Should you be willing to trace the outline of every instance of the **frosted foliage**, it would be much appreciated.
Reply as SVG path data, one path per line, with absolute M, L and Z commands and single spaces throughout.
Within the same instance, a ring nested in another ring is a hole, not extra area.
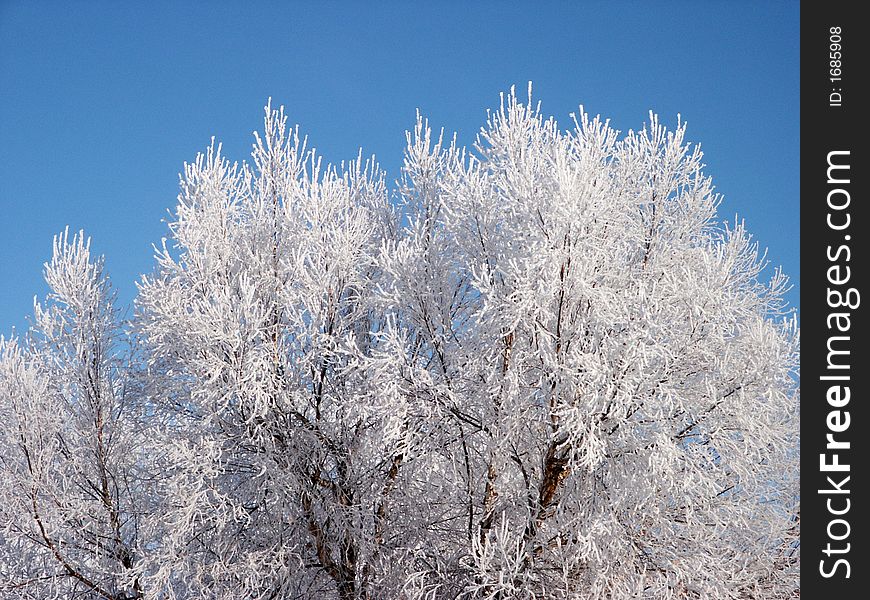
M 489 116 L 471 150 L 434 135 L 422 116 L 409 134 L 401 178 L 393 189 L 372 159 L 325 167 L 280 111 L 267 106 L 264 132 L 256 136 L 251 163 L 229 163 L 216 143 L 183 170 L 179 201 L 152 273 L 142 278 L 133 319 L 121 328 L 99 262 L 92 260 L 82 237 L 60 237 L 45 275 L 53 291 L 26 338 L 0 345 L 0 482 L 0 598 L 435 600 L 785 599 L 799 595 L 798 394 L 798 330 L 782 299 L 788 280 L 778 271 L 763 280 L 764 258 L 739 221 L 725 226 L 716 218 L 717 197 L 682 123 L 669 132 L 653 114 L 643 130 L 622 134 L 580 111 L 567 131 L 511 92 Z
M 118 332 L 111 288 L 102 273 L 102 260 L 91 260 L 88 241 L 80 234 L 71 238 L 66 232 L 55 238 L 53 259 L 45 265 L 45 277 L 52 290 L 45 304 L 36 303 L 32 329 L 25 341 L 0 339 L 0 517 L 0 598 L 138 598 L 142 588 L 132 569 L 138 557 L 136 543 L 139 515 L 133 503 L 136 491 L 130 487 L 137 469 L 132 448 L 137 437 L 126 411 L 126 376 L 118 349 Z

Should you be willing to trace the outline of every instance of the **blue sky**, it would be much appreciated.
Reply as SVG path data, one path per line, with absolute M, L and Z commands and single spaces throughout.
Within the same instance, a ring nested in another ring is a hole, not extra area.
M 532 81 L 544 111 L 568 126 L 568 116 L 581 102 L 589 112 L 606 116 L 622 131 L 641 126 L 651 108 L 672 126 L 679 112 L 688 123 L 688 139 L 702 143 L 708 172 L 724 197 L 719 216 L 731 219 L 739 213 L 775 265 L 781 263 L 795 285 L 788 300 L 799 303 L 799 7 L 797 2 L 333 2 L 32 2 L 0 0 L 0 335 L 25 326 L 34 295 L 45 295 L 41 266 L 50 256 L 52 236 L 67 226 L 93 236 L 93 248 L 103 255 L 123 305 L 132 302 L 137 277 L 153 267 L 151 244 L 166 234 L 165 217 L 175 204 L 179 170 L 216 136 L 231 159 L 246 160 L 268 96 L 281 105 L 328 161 L 355 158 L 358 147 L 376 155 L 392 180 L 398 176 L 406 129 L 412 127 L 418 107 L 434 126 L 457 131 L 461 142 L 470 143 L 500 91 Z

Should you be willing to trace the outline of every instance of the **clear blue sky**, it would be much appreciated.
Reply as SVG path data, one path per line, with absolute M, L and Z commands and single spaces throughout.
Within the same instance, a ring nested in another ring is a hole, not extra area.
M 799 263 L 799 7 L 797 2 L 352 2 L 31 2 L 0 0 L 0 334 L 24 327 L 34 294 L 45 295 L 41 266 L 50 256 L 52 235 L 67 227 L 91 234 L 95 251 L 107 255 L 107 267 L 125 305 L 132 300 L 138 275 L 153 268 L 151 245 L 164 235 L 167 210 L 174 207 L 180 168 L 216 136 L 231 159 L 246 159 L 267 97 L 282 105 L 323 155 L 333 162 L 356 156 L 358 147 L 376 155 L 392 180 L 398 175 L 406 129 L 412 127 L 418 106 L 435 126 L 458 131 L 461 142 L 469 143 L 502 90 L 531 81 L 544 110 L 568 126 L 568 114 L 582 103 L 588 111 L 606 116 L 622 131 L 641 126 L 651 108 L 672 126 L 678 112 L 689 122 L 688 137 L 703 144 L 708 172 L 725 198 L 720 216 L 741 215 L 774 264 L 781 264 L 796 284 L 789 301 L 797 306 Z

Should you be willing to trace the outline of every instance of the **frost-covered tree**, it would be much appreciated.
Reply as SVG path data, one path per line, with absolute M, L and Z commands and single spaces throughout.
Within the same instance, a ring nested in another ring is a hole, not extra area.
M 76 496 L 68 481 L 91 478 L 90 453 L 68 474 L 30 475 L 20 462 L 3 462 L 3 495 L 17 499 L 3 515 L 0 550 L 9 557 L 25 545 L 45 563 L 7 562 L 41 585 L 18 579 L 36 598 L 70 588 L 106 597 L 380 600 L 397 599 L 761 599 L 790 597 L 798 591 L 798 332 L 781 299 L 788 281 L 779 271 L 762 281 L 763 258 L 741 224 L 723 225 L 716 218 L 717 197 L 702 170 L 701 151 L 685 142 L 685 124 L 669 132 L 654 115 L 642 130 L 623 135 L 581 111 L 567 132 L 510 93 L 490 116 L 470 151 L 435 136 L 421 116 L 409 136 L 399 187 L 391 192 L 373 160 L 326 166 L 279 112 L 267 107 L 264 133 L 255 139 L 252 164 L 229 163 L 217 144 L 184 168 L 178 206 L 152 272 L 141 280 L 132 330 L 143 358 L 122 374 L 115 353 L 104 354 L 115 430 L 128 432 L 126 452 L 109 460 L 114 478 L 126 472 L 130 490 L 107 503 L 78 507 L 111 536 L 113 553 L 75 554 L 84 581 L 44 567 L 59 556 L 41 541 L 26 487 L 37 478 L 61 504 Z M 35 342 L 4 342 L 1 380 L 4 447 L 17 447 L 16 426 L 41 440 L 53 437 L 56 419 L 26 420 L 27 405 L 78 397 L 40 391 L 77 381 L 75 366 L 56 374 L 57 351 Z M 135 408 L 124 427 L 126 397 L 119 382 L 128 380 Z M 61 451 L 52 442 L 32 441 L 51 458 Z
M 394 394 L 381 387 L 372 359 L 386 316 L 372 311 L 368 300 L 374 290 L 383 240 L 393 237 L 396 219 L 375 164 L 355 161 L 341 171 L 322 167 L 295 131 L 287 132 L 283 113 L 267 112 L 265 135 L 254 146 L 253 167 L 230 165 L 214 147 L 185 169 L 177 216 L 171 227 L 179 256 L 165 249 L 158 254 L 158 271 L 141 283 L 139 327 L 146 338 L 156 380 L 154 401 L 166 419 L 167 448 L 166 517 L 157 520 L 164 540 L 147 575 L 153 597 L 356 598 L 368 588 L 383 527 L 378 511 L 393 481 L 394 457 L 400 451 L 401 433 L 394 434 Z
M 422 529 L 415 577 L 421 597 L 538 598 L 786 598 L 797 588 L 794 534 L 797 468 L 797 332 L 794 320 L 774 321 L 782 312 L 786 280 L 778 270 L 767 284 L 758 279 L 764 263 L 741 225 L 722 227 L 715 220 L 716 196 L 702 170 L 700 150 L 684 143 L 684 125 L 669 133 L 653 115 L 644 130 L 621 137 L 604 122 L 581 113 L 568 133 L 511 94 L 489 118 L 472 155 L 434 142 L 421 121 L 409 143 L 402 196 L 410 224 L 383 257 L 385 307 L 396 310 L 410 351 L 397 358 L 407 373 L 406 395 L 428 406 L 418 432 L 441 439 L 399 483 L 417 496 L 444 498 L 437 512 L 416 516 Z
M 52 291 L 44 304 L 36 303 L 32 328 L 23 340 L 0 338 L 0 598 L 97 598 L 123 600 L 141 597 L 142 589 L 133 568 L 138 559 L 137 536 L 140 515 L 134 500 L 138 491 L 135 428 L 128 413 L 127 365 L 119 347 L 120 330 L 112 289 L 103 274 L 103 262 L 90 257 L 89 242 L 81 233 L 71 238 L 66 232 L 55 238 L 53 256 L 45 266 L 45 278 Z

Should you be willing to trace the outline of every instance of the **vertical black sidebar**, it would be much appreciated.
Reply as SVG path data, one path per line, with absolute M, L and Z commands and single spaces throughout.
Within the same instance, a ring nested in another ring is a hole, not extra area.
M 865 283 L 867 278 L 866 247 L 870 224 L 865 206 L 870 167 L 861 133 L 867 126 L 869 105 L 866 93 L 868 23 L 858 15 L 859 3 L 831 2 L 803 2 L 801 8 L 801 383 L 801 589 L 804 598 L 842 600 L 867 598 L 870 581 L 868 510 L 870 431 L 867 390 L 870 368 L 866 313 L 870 295 Z

